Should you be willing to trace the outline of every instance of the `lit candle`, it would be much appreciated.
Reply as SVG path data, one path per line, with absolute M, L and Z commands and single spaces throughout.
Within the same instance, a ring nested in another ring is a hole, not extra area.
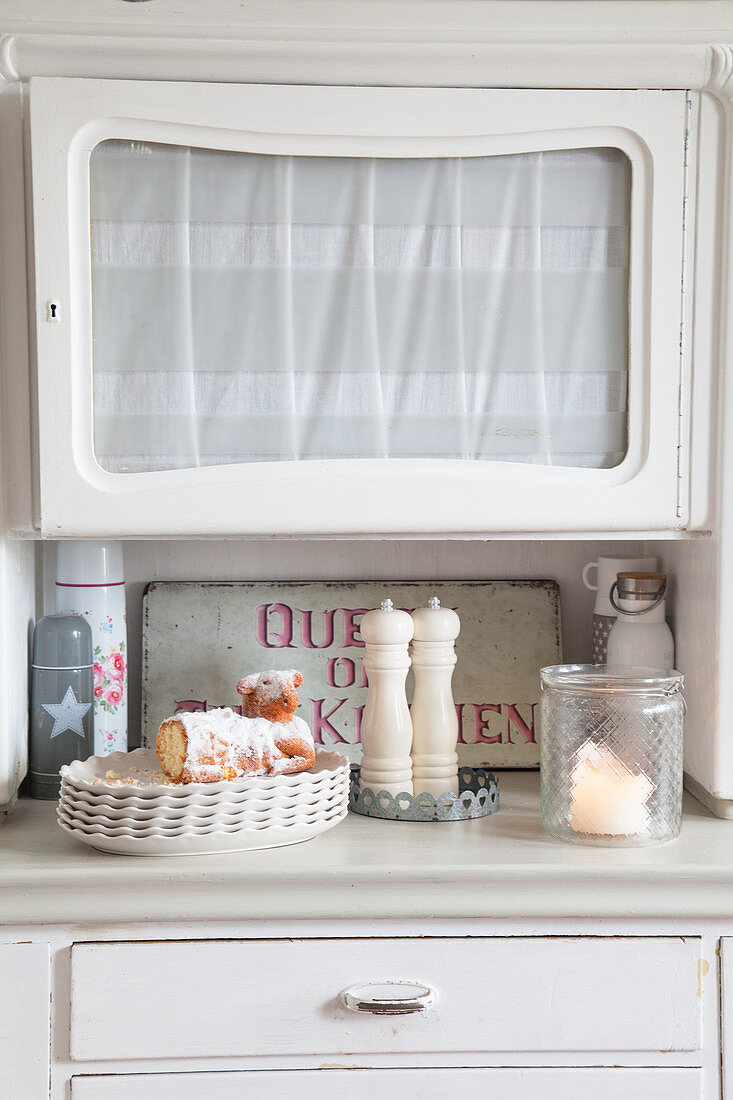
M 645 829 L 647 820 L 646 800 L 652 791 L 652 784 L 645 774 L 633 774 L 610 749 L 587 742 L 578 754 L 578 761 L 571 774 L 572 786 L 570 801 L 571 814 L 570 825 L 574 831 L 586 834 L 620 836 L 640 833 Z

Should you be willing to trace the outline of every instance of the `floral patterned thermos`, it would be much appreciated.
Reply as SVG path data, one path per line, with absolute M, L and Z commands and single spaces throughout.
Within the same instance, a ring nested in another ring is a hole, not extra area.
M 94 754 L 98 756 L 127 750 L 127 660 L 125 595 L 122 544 L 113 542 L 84 541 L 58 543 L 56 594 L 57 611 L 84 616 L 92 630 L 93 654 L 94 727 Z

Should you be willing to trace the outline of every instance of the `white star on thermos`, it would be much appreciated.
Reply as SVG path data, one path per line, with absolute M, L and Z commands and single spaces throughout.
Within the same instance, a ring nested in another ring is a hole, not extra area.
M 78 703 L 73 690 L 69 685 L 61 703 L 53 704 L 41 704 L 43 708 L 54 718 L 54 723 L 50 738 L 52 739 L 69 730 L 81 737 L 86 736 L 82 724 L 82 720 L 91 707 L 92 703 Z

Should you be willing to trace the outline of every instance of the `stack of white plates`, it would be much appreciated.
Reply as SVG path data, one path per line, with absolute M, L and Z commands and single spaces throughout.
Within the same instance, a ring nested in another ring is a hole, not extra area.
M 58 819 L 62 828 L 80 841 L 102 851 L 139 855 L 216 853 L 277 847 L 307 840 L 336 825 L 347 815 L 349 790 L 349 761 L 337 753 L 317 752 L 314 768 L 297 774 L 253 777 L 228 782 L 167 785 L 161 775 L 157 755 L 152 750 L 140 749 L 77 761 L 63 767 Z

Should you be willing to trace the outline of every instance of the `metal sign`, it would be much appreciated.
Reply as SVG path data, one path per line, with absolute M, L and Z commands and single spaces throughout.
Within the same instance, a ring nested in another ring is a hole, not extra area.
M 356 763 L 360 758 L 360 725 L 367 696 L 367 680 L 363 665 L 364 645 L 358 629 L 362 615 L 389 595 L 395 606 L 412 612 L 435 594 L 462 619 L 452 691 L 459 715 L 459 761 L 466 765 L 487 764 L 494 767 L 529 767 L 539 765 L 537 709 L 540 690 L 538 668 L 562 660 L 559 591 L 556 581 L 483 581 L 479 582 L 241 583 L 154 582 L 145 590 L 143 616 L 143 745 L 153 746 L 159 724 L 177 709 L 208 709 L 241 703 L 234 686 L 243 675 L 269 668 L 302 670 L 304 676 L 298 713 L 311 727 L 316 744 L 341 751 Z M 411 700 L 412 676 L 408 673 L 407 694 Z

